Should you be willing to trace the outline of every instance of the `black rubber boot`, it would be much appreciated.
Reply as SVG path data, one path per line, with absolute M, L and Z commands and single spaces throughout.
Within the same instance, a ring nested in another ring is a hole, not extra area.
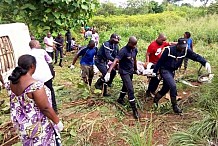
M 155 95 L 155 96 L 153 101 L 156 105 L 158 108 L 158 103 L 159 101 L 162 97 L 162 95 L 158 93 Z
M 62 67 L 62 59 L 60 59 L 59 66 Z
M 111 95 L 107 93 L 107 84 L 106 83 L 102 84 L 104 85 L 103 96 L 106 97 L 111 96 Z
M 118 103 L 122 105 L 125 105 L 124 96 L 125 98 L 126 93 L 121 91 L 120 94 L 119 98 L 117 100 Z
M 95 88 L 98 89 L 102 90 L 103 86 L 103 82 L 101 78 L 99 78 L 95 84 Z
M 177 114 L 182 113 L 182 111 L 178 106 L 177 102 L 176 97 L 171 97 L 172 108 L 173 108 L 174 113 L 179 113 Z
M 57 62 L 57 59 L 56 58 L 54 64 L 58 63 Z
M 133 112 L 133 116 L 135 119 L 139 119 L 140 117 L 140 116 L 137 110 L 136 106 L 135 101 L 131 102 L 130 101 L 130 105 L 131 107 Z
M 88 79 L 88 83 L 91 88 L 92 80 L 93 79 Z

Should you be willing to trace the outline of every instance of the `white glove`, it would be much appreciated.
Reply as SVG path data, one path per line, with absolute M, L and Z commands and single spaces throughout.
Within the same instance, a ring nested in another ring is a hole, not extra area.
M 110 73 L 108 71 L 104 78 L 105 82 L 108 82 L 110 78 Z
M 138 70 L 137 70 L 134 72 L 138 75 L 140 75 L 140 71 Z
M 152 77 L 156 77 L 156 73 L 152 73 L 151 76 Z
M 61 132 L 64 128 L 63 124 L 60 120 L 59 123 L 54 125 L 54 128 L 58 130 L 58 132 Z
M 65 42 L 68 43 L 68 41 Z
M 74 69 L 75 67 L 76 66 L 72 65 L 71 64 L 70 69 Z
M 210 75 L 211 73 L 211 67 L 209 63 L 207 62 L 206 61 L 205 68 Z

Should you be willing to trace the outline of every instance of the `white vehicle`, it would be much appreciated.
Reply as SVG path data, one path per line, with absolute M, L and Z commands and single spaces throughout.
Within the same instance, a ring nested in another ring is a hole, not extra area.
M 17 61 L 20 56 L 27 53 L 30 49 L 29 44 L 30 40 L 29 29 L 28 31 L 28 26 L 22 23 L 13 23 L 11 24 L 0 24 L 0 59 L 1 73 L 3 77 L 4 81 L 6 81 L 8 77 L 17 64 Z

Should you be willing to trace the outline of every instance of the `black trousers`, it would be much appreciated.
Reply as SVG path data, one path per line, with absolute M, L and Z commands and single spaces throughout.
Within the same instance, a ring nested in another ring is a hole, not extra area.
M 126 93 L 127 91 L 129 102 L 133 102 L 135 101 L 134 90 L 132 82 L 133 74 L 126 74 L 124 75 L 122 74 L 120 75 L 123 82 L 123 85 L 121 91 L 122 93 Z
M 162 88 L 159 92 L 163 97 L 169 90 L 170 92 L 170 97 L 176 98 L 177 94 L 177 92 L 176 83 L 174 79 L 174 74 L 175 76 L 174 72 L 167 70 L 162 69 L 160 72 L 163 79 L 163 84 Z
M 59 54 L 60 52 L 60 61 L 62 61 L 63 57 L 63 48 L 57 48 L 55 51 L 55 60 L 57 61 Z
M 150 82 L 149 80 L 148 90 L 146 90 L 152 93 L 156 93 L 155 92 L 157 89 L 160 82 L 161 81 L 157 78 L 159 77 L 151 77 Z
M 108 70 L 107 67 L 107 62 L 102 61 L 102 62 L 96 59 L 95 62 L 96 67 L 97 67 L 102 74 L 103 79 L 106 74 Z M 113 69 L 111 72 L 110 76 L 110 80 L 108 82 L 110 85 L 112 83 L 114 78 L 115 78 L 116 74 L 116 70 Z
M 71 40 L 67 40 L 66 51 L 68 52 L 72 51 L 71 46 Z
M 54 57 L 54 53 L 52 52 L 47 52 L 48 54 L 52 59 L 52 61 Z
M 53 83 L 51 82 L 53 82 L 51 78 L 50 80 L 46 81 L 48 82 L 43 83 L 50 89 L 52 98 L 52 105 L 53 109 L 57 112 L 57 106 L 55 97 L 55 93 L 53 87 Z

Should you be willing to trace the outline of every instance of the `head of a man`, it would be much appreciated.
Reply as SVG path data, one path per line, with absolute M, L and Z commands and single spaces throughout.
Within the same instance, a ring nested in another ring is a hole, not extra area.
M 177 47 L 177 51 L 181 52 L 185 50 L 186 49 L 188 45 L 187 44 L 187 39 L 183 38 L 179 38 L 178 41 L 176 49 Z
M 110 38 L 110 42 L 114 44 L 118 44 L 119 42 L 119 36 L 117 34 L 113 33 Z
M 41 46 L 38 40 L 31 40 L 29 43 L 29 45 L 31 49 L 34 48 L 40 49 L 41 47 Z
M 157 39 L 156 40 L 156 41 L 158 45 L 162 45 L 164 41 L 165 42 L 167 39 L 167 37 L 162 33 L 160 33 Z
M 48 39 L 49 38 L 51 37 L 51 33 L 49 31 L 47 34 Z
M 94 40 L 90 40 L 88 46 L 90 48 L 94 48 L 95 46 L 95 41 Z
M 59 32 L 57 37 L 60 38 L 62 37 L 62 34 L 60 33 Z
M 136 48 L 137 42 L 137 40 L 135 36 L 131 36 L 129 39 L 127 46 L 132 49 Z

